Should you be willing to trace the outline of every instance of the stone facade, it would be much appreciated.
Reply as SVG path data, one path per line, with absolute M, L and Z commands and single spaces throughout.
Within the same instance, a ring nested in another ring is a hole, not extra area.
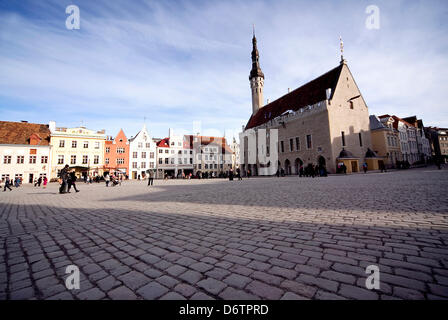
M 260 162 L 249 163 L 249 152 L 254 152 L 258 154 L 261 150 L 249 150 L 249 131 L 257 131 L 261 129 L 278 129 L 278 166 L 287 174 L 297 174 L 300 165 L 317 164 L 324 165 L 329 172 L 336 173 L 338 163 L 344 162 L 348 172 L 359 172 L 362 163 L 367 161 L 366 156 L 368 150 L 372 148 L 368 108 L 354 79 L 345 60 L 341 59 L 340 65 L 334 69 L 275 101 L 257 110 L 253 107 L 253 113 L 240 138 L 241 148 L 241 162 L 243 171 L 249 170 L 255 175 L 259 174 Z M 255 77 L 251 77 L 251 89 Z M 342 151 L 350 156 L 341 156 Z

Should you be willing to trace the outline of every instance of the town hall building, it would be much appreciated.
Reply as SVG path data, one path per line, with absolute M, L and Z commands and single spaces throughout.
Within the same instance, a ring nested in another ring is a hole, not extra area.
M 252 62 L 252 69 L 249 77 L 252 95 L 252 115 L 243 129 L 242 136 L 245 141 L 241 141 L 241 168 L 244 173 L 250 170 L 252 175 L 259 175 L 260 165 L 268 166 L 272 164 L 260 164 L 258 158 L 256 163 L 248 163 L 248 136 L 244 137 L 245 132 L 266 129 L 266 139 L 269 140 L 270 129 L 278 129 L 278 169 L 283 171 L 287 174 L 297 174 L 301 165 L 305 167 L 309 164 L 325 166 L 326 170 L 331 173 L 335 173 L 339 165 L 344 163 L 347 169 L 347 173 L 360 171 L 363 163 L 367 163 L 369 169 L 378 169 L 378 161 L 380 160 L 372 150 L 368 108 L 343 55 L 343 46 L 341 40 L 341 60 L 339 65 L 324 74 L 270 103 L 263 105 L 264 75 L 260 67 L 257 40 L 254 33 L 253 39 Z M 268 147 L 270 141 L 265 141 Z M 269 158 L 269 148 L 266 154 Z

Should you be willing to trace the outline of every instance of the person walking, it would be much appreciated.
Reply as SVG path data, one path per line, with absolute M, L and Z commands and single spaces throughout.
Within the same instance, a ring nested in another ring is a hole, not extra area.
M 318 167 L 317 163 L 314 167 L 314 173 L 316 177 L 319 177 L 320 175 L 319 165 Z
M 74 171 L 73 171 L 69 173 L 68 180 L 68 191 L 66 192 L 70 193 L 70 190 L 72 186 L 76 192 L 80 192 L 79 191 L 76 187 L 76 182 L 77 178 Z
M 310 164 L 309 166 L 310 170 L 310 174 L 312 178 L 315 178 L 315 168 L 313 164 Z
M 6 177 L 5 181 L 4 190 L 2 191 L 6 192 L 7 187 L 10 191 L 12 191 L 10 178 L 8 177 Z
M 108 173 L 106 173 L 105 179 L 106 187 L 108 187 L 110 182 L 110 177 Z
M 43 189 L 47 189 L 46 188 L 48 181 L 47 177 L 45 176 L 44 175 L 43 182 Z
M 59 175 L 61 182 L 60 188 L 59 189 L 59 193 L 62 194 L 67 193 L 66 188 L 67 190 L 67 185 L 68 175 L 69 165 L 67 164 L 61 171 Z
M 363 169 L 364 173 L 367 173 L 368 166 L 366 162 L 364 162 L 363 165 Z
M 238 181 L 241 181 L 242 179 L 241 172 L 240 168 L 237 168 L 237 173 Z
M 152 186 L 153 184 L 154 177 L 154 173 L 153 170 L 150 170 L 148 174 L 148 186 Z

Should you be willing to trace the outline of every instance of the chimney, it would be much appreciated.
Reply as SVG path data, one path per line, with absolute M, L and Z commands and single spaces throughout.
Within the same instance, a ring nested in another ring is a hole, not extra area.
M 288 88 L 288 93 L 290 93 L 291 92 L 291 88 Z
M 326 99 L 329 100 L 330 100 L 331 94 L 332 94 L 332 90 L 331 88 L 327 88 L 326 91 Z
M 267 102 L 268 105 L 270 103 L 270 99 L 268 97 Z
M 49 121 L 49 129 L 51 133 L 55 132 L 56 130 L 56 122 L 54 121 Z

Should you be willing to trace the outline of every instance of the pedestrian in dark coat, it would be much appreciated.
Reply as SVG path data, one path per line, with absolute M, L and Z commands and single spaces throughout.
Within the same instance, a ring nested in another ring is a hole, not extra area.
M 5 192 L 7 188 L 11 191 L 12 191 L 11 186 L 11 182 L 9 177 L 6 177 L 5 182 L 4 189 L 3 191 Z
M 62 193 L 67 193 L 67 184 L 69 172 L 68 173 L 69 167 L 69 165 L 65 165 L 65 166 L 61 171 L 59 175 L 59 177 L 61 180 L 61 185 L 59 189 L 59 193 L 64 194 Z
M 154 174 L 153 170 L 150 170 L 148 176 L 148 186 L 152 186 L 153 184 L 154 178 Z
M 66 192 L 70 193 L 70 190 L 72 186 L 76 192 L 80 192 L 79 191 L 76 187 L 76 182 L 77 178 L 74 171 L 73 173 L 73 171 L 69 173 L 68 182 L 68 191 Z

